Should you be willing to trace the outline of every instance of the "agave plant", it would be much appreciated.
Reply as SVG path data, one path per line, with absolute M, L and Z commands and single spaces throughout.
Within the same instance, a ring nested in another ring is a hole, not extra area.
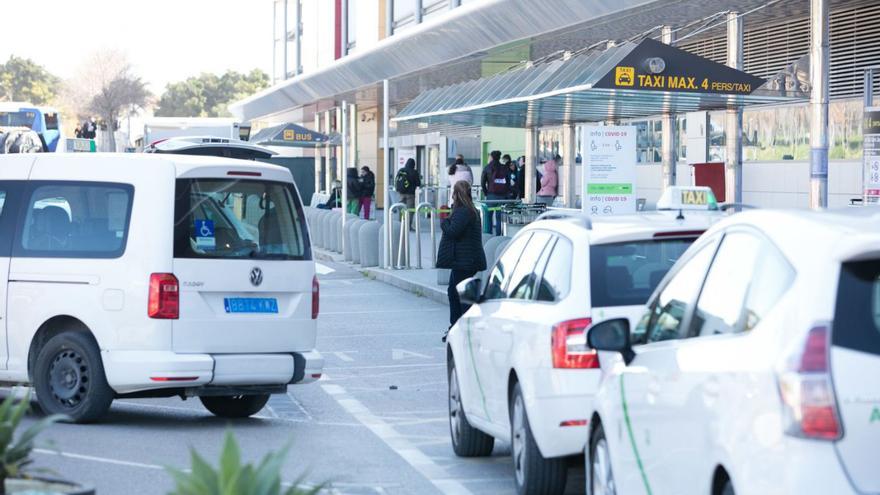
M 18 478 L 26 476 L 26 468 L 33 462 L 30 456 L 34 446 L 35 438 L 50 425 L 58 421 L 66 419 L 64 415 L 55 415 L 44 417 L 27 428 L 16 437 L 15 433 L 28 409 L 30 402 L 30 390 L 16 403 L 15 394 L 10 394 L 0 405 L 0 495 L 6 495 L 5 484 L 7 478 Z
M 167 468 L 174 479 L 176 486 L 171 495 L 237 495 L 241 494 L 258 495 L 310 495 L 317 494 L 323 486 L 303 488 L 299 481 L 284 492 L 281 480 L 281 468 L 289 450 L 290 444 L 278 451 L 267 453 L 258 464 L 242 464 L 240 448 L 232 433 L 228 430 L 225 435 L 224 445 L 221 453 L 219 466 L 216 470 L 206 462 L 195 450 L 191 450 L 192 468 L 187 472 L 172 468 Z

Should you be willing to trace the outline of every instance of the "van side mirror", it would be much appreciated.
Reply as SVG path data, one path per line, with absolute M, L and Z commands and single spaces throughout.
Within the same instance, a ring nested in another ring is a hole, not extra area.
M 615 318 L 617 319 L 606 320 L 591 327 L 587 334 L 587 343 L 589 347 L 597 350 L 619 352 L 627 365 L 634 359 L 635 353 L 633 352 L 630 340 L 630 326 L 628 318 Z
M 481 293 L 481 279 L 478 277 L 471 277 L 460 282 L 456 287 L 456 289 L 459 295 L 461 302 L 468 305 L 479 304 L 482 300 Z

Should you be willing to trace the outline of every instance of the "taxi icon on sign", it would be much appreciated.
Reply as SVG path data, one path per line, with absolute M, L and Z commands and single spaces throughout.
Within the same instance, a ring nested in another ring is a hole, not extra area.
M 634 67 L 627 67 L 621 66 L 615 68 L 615 86 L 633 86 L 634 82 L 635 74 Z

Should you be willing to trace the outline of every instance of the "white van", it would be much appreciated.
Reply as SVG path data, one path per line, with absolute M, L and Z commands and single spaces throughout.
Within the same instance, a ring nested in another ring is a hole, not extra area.
M 116 397 L 199 397 L 209 411 L 223 417 L 247 417 L 260 411 L 272 393 L 285 393 L 288 384 L 312 382 L 321 377 L 323 358 L 315 349 L 319 291 L 302 204 L 289 171 L 281 167 L 216 157 L 134 154 L 7 155 L 0 159 L 0 326 L 0 382 L 33 384 L 39 403 L 47 413 L 63 413 L 79 423 L 99 419 Z

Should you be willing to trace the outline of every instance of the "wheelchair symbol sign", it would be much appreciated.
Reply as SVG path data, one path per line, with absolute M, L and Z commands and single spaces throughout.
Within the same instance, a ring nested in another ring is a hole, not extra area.
M 203 248 L 211 249 L 215 248 L 216 244 L 214 225 L 213 220 L 199 220 L 195 220 L 196 246 L 199 248 Z

